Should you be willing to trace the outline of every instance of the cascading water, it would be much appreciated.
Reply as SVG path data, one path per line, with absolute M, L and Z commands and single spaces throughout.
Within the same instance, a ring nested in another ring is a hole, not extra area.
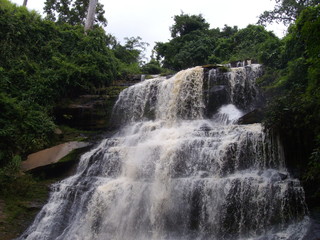
M 233 122 L 257 102 L 258 91 L 254 84 L 254 80 L 261 72 L 259 65 L 250 65 L 222 74 L 224 85 L 215 76 L 212 69 L 206 81 L 201 67 L 184 70 L 169 79 L 161 78 L 147 80 L 125 89 L 120 95 L 114 109 L 114 121 L 124 125 L 114 137 L 103 140 L 95 149 L 83 155 L 75 175 L 55 184 L 52 189 L 51 197 L 38 215 L 33 223 L 19 239 L 98 240 L 147 240 L 210 239 L 214 240 L 233 239 L 253 239 L 266 240 L 287 239 L 294 240 L 303 239 L 309 225 L 303 190 L 298 180 L 292 179 L 286 170 L 277 139 L 265 134 L 260 124 L 238 125 Z M 210 95 L 218 90 L 224 89 L 226 104 L 217 108 L 214 114 L 207 110 L 213 99 Z M 238 92 L 249 94 L 249 99 L 242 96 L 237 96 Z

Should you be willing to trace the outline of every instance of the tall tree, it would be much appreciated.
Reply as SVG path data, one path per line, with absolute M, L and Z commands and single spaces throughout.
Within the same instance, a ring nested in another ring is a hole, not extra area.
M 87 14 L 87 16 L 85 24 L 85 31 L 86 31 L 92 28 L 94 23 L 95 18 L 95 14 L 97 2 L 97 0 L 90 0 L 88 9 Z
M 89 0 L 46 0 L 45 2 L 44 13 L 46 14 L 46 18 L 52 21 L 59 22 L 63 23 L 64 22 L 68 23 L 72 25 L 84 25 L 87 17 L 89 5 Z M 94 23 L 99 25 L 106 26 L 108 22 L 104 16 L 105 12 L 103 8 L 104 7 L 101 3 L 97 2 L 95 10 L 95 18 Z

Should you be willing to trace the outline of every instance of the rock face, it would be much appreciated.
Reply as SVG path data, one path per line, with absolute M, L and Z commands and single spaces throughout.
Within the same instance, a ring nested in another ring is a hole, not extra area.
M 264 113 L 262 109 L 254 109 L 254 110 L 246 114 L 240 118 L 237 122 L 239 124 L 246 124 L 261 123 L 263 119 L 264 115 Z
M 228 76 L 227 72 L 228 70 L 224 67 L 220 66 L 216 66 L 212 68 L 204 68 L 204 92 L 206 107 L 206 114 L 209 117 L 215 113 L 219 107 L 223 105 L 228 103 L 228 101 L 230 98 L 230 92 L 228 89 L 229 84 L 228 81 Z
M 69 103 L 62 106 L 57 106 L 55 109 L 54 114 L 56 118 L 56 121 L 58 124 L 65 125 L 75 128 L 87 130 L 96 130 L 105 128 L 108 120 L 108 115 L 112 112 L 108 107 L 108 96 L 92 95 L 83 95 Z
M 242 111 L 249 112 L 263 105 L 264 101 L 255 83 L 256 79 L 263 74 L 262 66 L 258 64 L 245 65 L 250 62 L 246 61 L 237 64 L 233 63 L 231 66 L 236 65 L 239 67 L 228 68 L 229 65 L 224 66 L 220 65 L 210 65 L 204 66 L 204 82 L 203 86 L 206 109 L 206 115 L 210 118 L 217 110 L 221 105 L 232 104 Z

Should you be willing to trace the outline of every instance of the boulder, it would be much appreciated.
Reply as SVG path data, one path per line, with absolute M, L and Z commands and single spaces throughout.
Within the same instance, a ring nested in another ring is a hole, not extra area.
M 43 166 L 49 165 L 55 163 L 56 163 L 63 158 L 73 151 L 73 150 L 86 147 L 90 145 L 90 144 L 86 142 L 82 142 L 72 141 L 74 142 L 69 142 L 65 143 L 49 148 L 40 151 L 29 155 L 25 161 L 22 161 L 21 166 L 21 170 L 23 171 L 27 171 Z

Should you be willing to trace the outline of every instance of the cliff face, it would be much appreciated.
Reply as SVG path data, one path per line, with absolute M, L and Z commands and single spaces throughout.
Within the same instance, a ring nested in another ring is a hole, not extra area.
M 68 100 L 68 103 L 64 103 L 59 105 L 55 108 L 54 113 L 56 121 L 59 125 L 67 125 L 75 128 L 87 130 L 97 130 L 107 128 L 108 116 L 110 113 L 110 106 L 108 106 L 108 101 L 109 99 L 107 95 L 83 95 L 78 98 L 74 99 Z

